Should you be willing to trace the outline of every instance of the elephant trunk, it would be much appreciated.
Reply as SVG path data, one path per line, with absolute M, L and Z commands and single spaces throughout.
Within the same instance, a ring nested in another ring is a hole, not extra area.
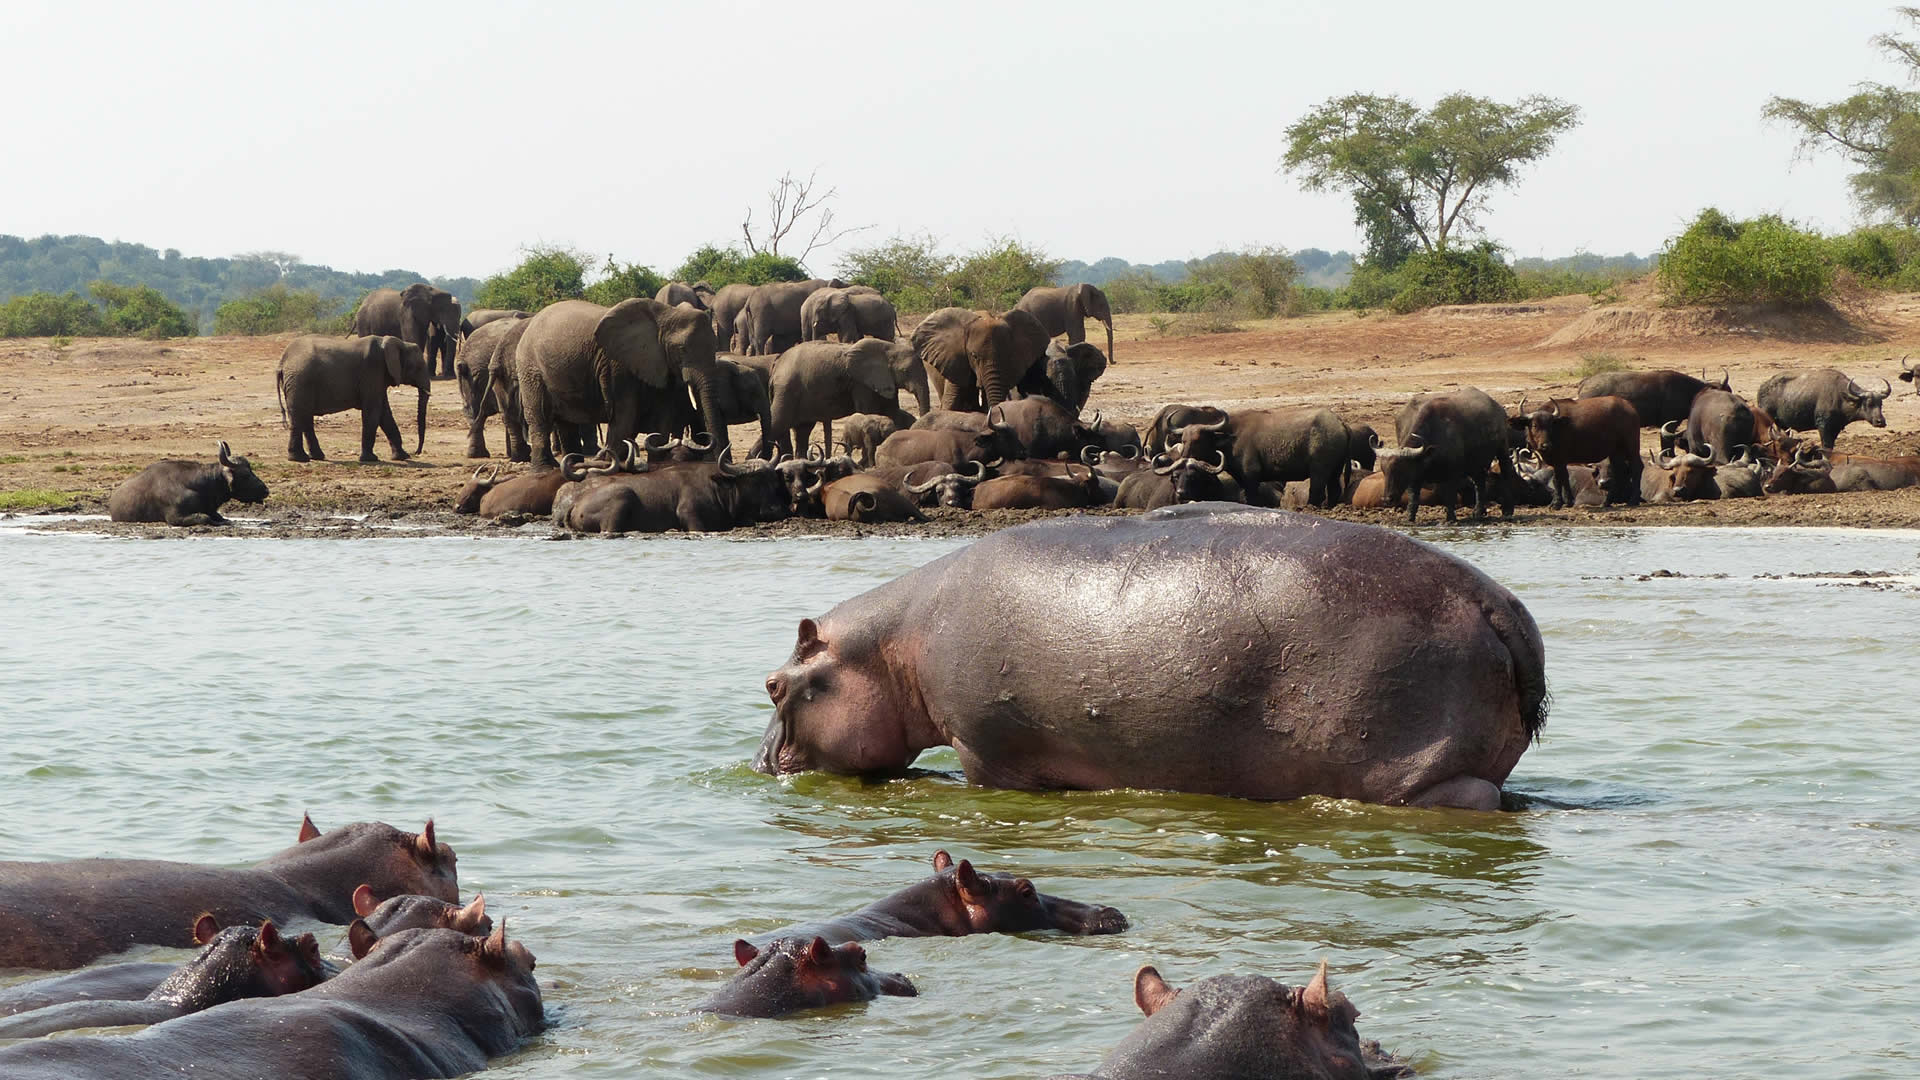
M 713 385 L 713 377 L 709 372 L 694 370 L 692 376 L 701 414 L 713 442 L 714 455 L 716 459 L 731 445 L 725 414 L 720 410 L 718 401 Z
M 1107 357 L 1109 363 L 1113 363 L 1114 340 L 1113 331 L 1113 326 L 1110 318 L 1103 321 L 1106 327 L 1107 341 L 1108 346 Z
M 982 389 L 985 395 L 985 403 L 988 410 L 1006 401 L 1006 388 L 1003 375 L 997 364 L 990 363 L 985 366 Z

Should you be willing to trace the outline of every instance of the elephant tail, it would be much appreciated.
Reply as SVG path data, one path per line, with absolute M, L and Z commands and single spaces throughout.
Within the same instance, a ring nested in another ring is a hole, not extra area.
M 284 393 L 284 367 L 276 370 L 275 380 L 276 388 L 276 397 L 282 420 L 283 426 L 288 426 L 288 419 L 286 411 Z

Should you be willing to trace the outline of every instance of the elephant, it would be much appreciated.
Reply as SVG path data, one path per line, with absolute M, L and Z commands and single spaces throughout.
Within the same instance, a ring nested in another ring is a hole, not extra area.
M 862 468 L 873 468 L 875 461 L 875 453 L 879 445 L 898 428 L 894 417 L 881 414 L 856 413 L 845 418 L 842 423 L 842 439 L 846 452 L 851 455 L 857 454 Z
M 754 291 L 745 308 L 749 338 L 745 352 L 757 355 L 779 355 L 801 341 L 801 309 L 807 297 L 822 288 L 845 288 L 848 283 L 837 280 L 810 279 L 802 282 L 778 282 L 760 286 Z M 736 319 L 736 333 L 741 328 Z
M 826 446 L 832 447 L 832 420 L 862 412 L 887 416 L 900 428 L 908 427 L 914 419 L 899 408 L 894 370 L 898 354 L 912 352 L 909 343 L 864 339 L 849 345 L 826 342 L 804 342 L 782 353 L 772 373 L 772 434 L 782 454 L 805 453 L 815 422 L 823 423 Z
M 1064 287 L 1035 287 L 1022 296 L 1015 308 L 1032 313 L 1046 329 L 1050 337 L 1064 334 L 1069 345 L 1085 342 L 1085 318 L 1093 318 L 1106 326 L 1108 346 L 1105 354 L 1112 359 L 1114 352 L 1113 327 L 1111 308 L 1107 297 L 1097 286 L 1089 283 L 1080 283 Z
M 720 377 L 714 387 L 719 414 L 717 420 L 709 423 L 708 428 L 711 433 L 716 422 L 723 431 L 727 425 L 758 422 L 760 426 L 760 439 L 748 456 L 771 457 L 770 449 L 774 444 L 774 428 L 771 413 L 771 371 L 729 356 L 721 356 L 716 362 Z
M 494 309 L 485 308 L 471 310 L 459 322 L 459 338 L 463 349 L 466 341 L 480 328 L 492 322 L 507 319 L 516 319 L 523 320 L 530 317 L 531 313 L 517 309 Z
M 420 347 L 426 355 L 429 371 L 438 369 L 437 378 L 452 378 L 462 318 L 458 298 L 443 290 L 423 282 L 416 282 L 403 290 L 377 289 L 368 293 L 355 313 L 349 332 L 351 336 L 393 335 Z
M 865 337 L 875 337 L 892 342 L 897 336 L 897 313 L 894 307 L 878 290 L 865 286 L 854 285 L 841 289 L 820 289 L 807 296 L 801 307 L 801 336 L 806 341 L 826 340 L 828 333 L 836 333 L 841 343 L 851 343 Z
M 708 306 L 711 313 L 717 348 L 722 351 L 746 350 L 744 335 L 736 345 L 736 323 L 754 292 L 755 286 L 742 283 L 732 283 L 724 286 L 708 300 Z
M 516 380 L 512 374 L 514 356 L 529 319 L 495 319 L 481 324 L 468 337 L 455 364 L 456 379 L 469 425 L 467 457 L 484 458 L 491 456 L 483 439 L 486 418 L 501 415 L 510 461 L 528 461 L 524 422 L 519 406 Z
M 1061 397 L 1045 378 L 1044 355 L 1049 340 L 1033 315 L 1015 310 L 998 316 L 956 308 L 943 308 L 929 315 L 911 335 L 914 356 L 924 363 L 930 383 L 937 379 L 942 409 L 984 411 L 1007 400 L 1012 389 Z
M 284 350 L 276 372 L 276 394 L 290 432 L 287 457 L 292 461 L 325 460 L 313 427 L 313 417 L 356 408 L 362 413 L 360 462 L 377 463 L 373 450 L 376 428 L 387 435 L 395 461 L 408 459 L 387 395 L 388 387 L 414 385 L 418 392 L 418 451 L 422 448 L 433 372 L 420 347 L 390 335 L 350 337 L 345 340 L 322 335 L 309 335 L 294 339 Z
M 610 308 L 582 300 L 564 300 L 548 306 L 528 321 L 515 357 L 519 393 L 534 465 L 543 468 L 558 467 L 550 439 L 559 424 L 592 425 L 606 421 L 608 446 L 637 437 L 646 418 L 672 405 L 675 390 L 683 401 L 687 391 L 676 382 L 682 379 L 698 395 L 700 415 L 711 422 L 716 452 L 726 447 L 726 427 L 711 420 L 723 414 L 717 403 L 718 368 L 711 321 L 706 314 L 684 306 L 670 306 L 649 298 L 630 298 Z
M 1108 360 L 1094 344 L 1083 342 L 1062 346 L 1050 340 L 1046 348 L 1045 371 L 1046 377 L 1059 392 L 1057 400 L 1077 417 L 1083 410 L 1091 392 L 1092 383 L 1102 375 L 1108 366 Z
M 709 310 L 715 291 L 703 280 L 690 285 L 679 281 L 672 281 L 663 285 L 654 298 L 664 304 L 671 306 L 681 303 L 689 303 L 699 310 Z

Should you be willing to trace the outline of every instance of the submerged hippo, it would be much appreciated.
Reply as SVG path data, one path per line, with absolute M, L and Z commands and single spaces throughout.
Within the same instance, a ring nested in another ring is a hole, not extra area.
M 192 1076 L 204 1080 L 338 1080 L 407 1080 L 464 1075 L 484 1068 L 488 1058 L 507 1052 L 544 1026 L 534 958 L 518 941 L 508 942 L 503 921 L 485 940 L 444 929 L 411 929 L 380 940 L 370 954 L 330 981 L 298 994 L 236 1001 L 151 1027 L 135 1035 L 34 1040 L 0 1049 L 0 1075 L 10 1080 L 97 1080 L 104 1077 Z
M 1013 933 L 1055 929 L 1072 934 L 1112 934 L 1127 930 L 1127 918 L 1116 909 L 1040 894 L 1029 879 L 1008 874 L 977 872 L 966 859 L 955 863 L 944 849 L 933 857 L 934 875 L 853 912 L 821 922 L 790 927 L 760 936 L 764 940 L 794 936 L 804 940 L 818 936 L 830 944 L 896 937 L 951 936 L 998 932 Z
M 172 972 L 141 1000 L 78 1000 L 52 1005 L 0 1019 L 0 1039 L 28 1038 L 71 1029 L 159 1023 L 230 1001 L 295 993 L 319 984 L 326 976 L 315 939 L 309 932 L 288 940 L 269 919 L 257 927 L 215 928 L 212 916 L 203 916 L 196 922 L 195 935 L 205 946 L 191 961 Z
M 710 998 L 695 1006 L 695 1010 L 741 1017 L 772 1018 L 791 1012 L 846 1002 L 868 1001 L 882 995 L 917 996 L 917 990 L 903 974 L 869 972 L 865 951 L 857 944 L 847 942 L 835 947 L 822 938 L 780 938 L 761 949 L 741 939 L 734 942 L 735 959 L 742 970 Z
M 357 885 L 368 884 L 376 898 L 417 893 L 448 901 L 457 900 L 456 862 L 451 848 L 436 841 L 431 820 L 418 835 L 381 823 L 356 823 L 323 834 L 304 817 L 296 844 L 250 868 L 234 869 L 154 860 L 84 859 L 61 862 L 0 862 L 0 968 L 66 969 L 140 944 L 191 947 L 191 929 L 203 912 L 224 926 L 307 919 L 345 925 L 357 916 L 351 902 Z
M 1413 1076 L 1412 1070 L 1380 1050 L 1378 1043 L 1361 1043 L 1353 1022 L 1360 1014 L 1342 993 L 1329 989 L 1325 963 L 1306 987 L 1294 989 L 1263 976 L 1211 976 L 1181 990 L 1169 986 L 1153 966 L 1140 968 L 1135 977 L 1135 1001 L 1146 1019 L 1104 1058 L 1094 1073 L 1057 1077 L 1052 1080 L 1144 1080 L 1175 1077 L 1284 1078 L 1306 1080 L 1379 1080 Z
M 765 684 L 776 710 L 754 763 L 763 772 L 899 773 L 926 748 L 951 744 L 972 784 L 1023 789 L 1137 787 L 1275 800 L 1318 794 L 1382 803 L 1497 809 L 1501 785 L 1544 723 L 1547 699 L 1542 641 L 1532 618 L 1515 596 L 1464 561 L 1387 529 L 1230 504 L 1198 503 L 1122 518 L 1058 518 L 996 533 L 799 624 L 796 650 Z

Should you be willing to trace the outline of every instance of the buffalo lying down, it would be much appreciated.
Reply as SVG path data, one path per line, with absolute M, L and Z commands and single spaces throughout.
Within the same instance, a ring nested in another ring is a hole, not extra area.
M 177 526 L 214 525 L 228 524 L 218 509 L 231 499 L 250 504 L 263 503 L 269 494 L 267 486 L 253 472 L 246 457 L 233 457 L 227 442 L 219 441 L 216 465 L 177 459 L 156 462 L 121 484 L 108 496 L 109 519 L 118 522 L 162 522 Z

